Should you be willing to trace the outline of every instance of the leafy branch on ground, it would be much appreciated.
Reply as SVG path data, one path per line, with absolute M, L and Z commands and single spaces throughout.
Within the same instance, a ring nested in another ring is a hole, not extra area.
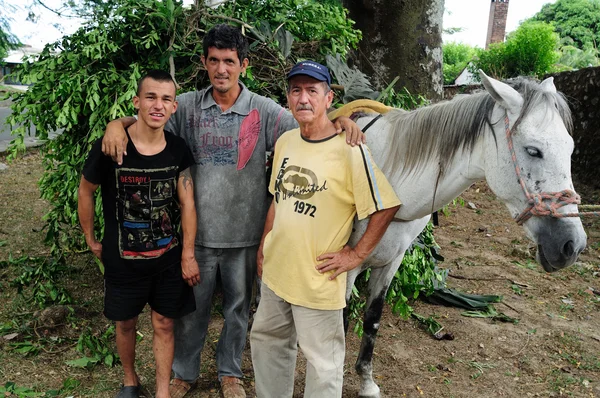
M 441 258 L 436 251 L 437 246 L 433 234 L 433 227 L 430 222 L 405 254 L 401 265 L 395 274 L 386 296 L 386 302 L 392 306 L 392 311 L 404 318 L 410 317 L 414 310 L 409 303 L 421 295 L 432 294 L 436 281 L 442 280 L 442 274 L 436 268 L 437 261 Z M 361 336 L 363 332 L 363 323 L 361 315 L 366 304 L 366 299 L 361 292 L 368 292 L 366 288 L 370 275 L 370 269 L 358 276 L 353 289 L 351 298 L 348 304 L 348 311 L 349 321 L 355 322 L 354 332 Z
M 9 265 L 16 266 L 20 273 L 11 283 L 11 287 L 16 287 L 18 294 L 23 296 L 27 302 L 35 303 L 40 308 L 44 308 L 51 304 L 59 305 L 72 303 L 72 298 L 68 292 L 62 287 L 58 281 L 60 277 L 66 274 L 69 270 L 65 263 L 63 258 L 51 258 L 22 256 L 15 259 L 11 257 L 6 261 L 0 261 L 0 268 Z
M 104 364 L 109 367 L 114 366 L 119 360 L 119 355 L 113 351 L 113 343 L 115 335 L 115 326 L 111 325 L 103 333 L 93 333 L 90 328 L 85 329 L 81 334 L 77 343 L 76 350 L 86 356 L 73 360 L 66 361 L 67 365 L 79 368 L 91 369 L 97 364 Z

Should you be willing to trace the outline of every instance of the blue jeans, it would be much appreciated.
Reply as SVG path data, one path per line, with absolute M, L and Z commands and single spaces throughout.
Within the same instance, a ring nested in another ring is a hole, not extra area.
M 199 377 L 201 353 L 205 342 L 211 311 L 212 299 L 217 277 L 217 270 L 220 270 L 221 282 L 223 293 L 223 305 L 224 325 L 216 348 L 216 358 L 219 381 L 224 376 L 242 377 L 241 362 L 247 334 L 253 278 L 256 274 L 256 255 L 258 246 L 220 249 L 196 246 L 195 255 L 199 266 L 201 281 L 194 289 L 197 310 L 175 321 L 175 349 L 172 369 L 176 378 L 192 383 Z

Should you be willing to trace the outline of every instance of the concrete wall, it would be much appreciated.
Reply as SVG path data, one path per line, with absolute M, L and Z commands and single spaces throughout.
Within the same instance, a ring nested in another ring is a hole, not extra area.
M 574 125 L 573 138 L 575 142 L 575 148 L 572 158 L 572 172 L 575 180 L 590 186 L 596 189 L 600 189 L 600 67 L 587 68 L 572 72 L 565 72 L 551 75 L 558 90 L 566 96 L 569 102 L 572 113 Z

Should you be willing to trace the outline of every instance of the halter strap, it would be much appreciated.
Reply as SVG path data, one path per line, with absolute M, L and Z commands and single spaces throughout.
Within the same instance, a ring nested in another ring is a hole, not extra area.
M 571 217 L 596 216 L 600 216 L 600 212 L 559 213 L 558 211 L 561 207 L 572 204 L 581 204 L 580 196 L 574 191 L 568 189 L 557 192 L 530 193 L 527 188 L 521 174 L 513 144 L 508 116 L 506 112 L 504 117 L 506 137 L 518 180 L 524 192 L 527 199 L 528 205 L 515 219 L 518 224 L 521 225 L 533 216 L 548 216 L 556 218 Z
M 374 118 L 362 129 L 363 133 L 363 134 L 378 120 L 384 115 L 381 114 L 379 114 Z

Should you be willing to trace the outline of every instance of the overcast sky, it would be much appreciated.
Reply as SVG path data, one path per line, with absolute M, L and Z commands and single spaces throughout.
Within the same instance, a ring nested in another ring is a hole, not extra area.
M 462 42 L 474 46 L 485 47 L 490 6 L 491 0 L 445 0 L 444 28 L 463 28 L 465 31 L 451 35 L 443 35 L 444 42 L 451 41 Z M 34 11 L 39 15 L 39 20 L 35 23 L 27 21 L 27 10 L 21 9 L 8 14 L 13 18 L 12 30 L 20 39 L 24 43 L 41 48 L 44 44 L 55 41 L 65 34 L 70 34 L 77 29 L 79 22 L 64 18 L 60 18 L 38 6 Z M 521 21 L 530 17 L 541 10 L 543 4 L 555 2 L 557 0 L 510 0 L 507 23 L 507 33 L 517 28 Z M 51 7 L 59 8 L 63 0 L 45 0 L 44 3 Z M 5 3 L 22 4 L 22 0 L 5 0 Z M 57 23 L 61 24 L 60 29 L 53 25 Z
M 484 48 L 487 35 L 488 23 L 491 0 L 445 0 L 444 28 L 463 28 L 462 32 L 451 35 L 443 35 L 444 42 L 453 41 L 467 44 Z M 553 3 L 557 0 L 509 0 L 506 34 L 516 29 L 522 21 L 532 16 L 541 10 L 542 6 L 547 3 Z

